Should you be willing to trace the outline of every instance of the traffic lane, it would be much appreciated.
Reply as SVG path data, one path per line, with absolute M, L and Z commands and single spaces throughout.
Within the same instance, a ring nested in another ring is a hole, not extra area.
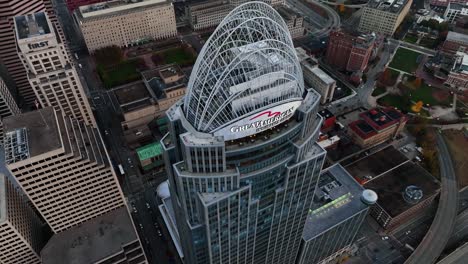
M 441 135 L 437 132 L 436 139 L 439 151 L 438 156 L 440 165 L 442 184 L 442 188 L 440 196 L 439 204 L 435 219 L 424 239 L 405 263 L 433 263 L 440 255 L 448 241 L 453 229 L 457 212 L 458 186 L 450 154 L 444 140 Z

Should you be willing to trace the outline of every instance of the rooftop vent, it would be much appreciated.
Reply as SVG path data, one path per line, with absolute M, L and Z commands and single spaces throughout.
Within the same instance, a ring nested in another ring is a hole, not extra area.
M 422 198 L 423 196 L 423 192 L 421 188 L 417 186 L 413 185 L 409 185 L 411 186 L 406 187 L 404 192 L 403 195 L 405 201 L 410 204 L 415 204 L 419 202 Z
M 378 198 L 377 193 L 372 190 L 367 189 L 362 192 L 361 199 L 362 202 L 368 205 L 372 205 L 376 203 Z

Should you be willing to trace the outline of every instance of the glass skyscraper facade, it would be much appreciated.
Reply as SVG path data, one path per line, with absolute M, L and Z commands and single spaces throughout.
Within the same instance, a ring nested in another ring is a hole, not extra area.
M 287 26 L 278 13 L 268 5 L 260 2 L 250 2 L 237 7 L 221 23 L 205 45 L 198 58 L 191 75 L 186 97 L 168 110 L 169 132 L 162 140 L 164 155 L 177 228 L 186 263 L 294 263 L 300 247 L 304 226 L 325 157 L 325 152 L 316 142 L 322 120 L 317 114 L 320 96 L 313 90 L 304 87 L 302 72 Z

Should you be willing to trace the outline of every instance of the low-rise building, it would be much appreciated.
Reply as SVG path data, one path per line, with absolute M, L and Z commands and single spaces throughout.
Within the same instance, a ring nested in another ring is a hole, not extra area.
M 467 54 L 463 52 L 457 52 L 453 66 L 444 84 L 448 86 L 453 87 L 458 89 L 463 88 L 468 88 L 468 54 Z
M 147 171 L 157 167 L 161 167 L 164 166 L 163 154 L 163 150 L 160 142 L 158 141 L 157 141 L 141 147 L 136 149 L 136 151 L 140 164 L 141 168 L 145 171 Z
M 114 45 L 122 47 L 127 47 L 145 40 L 154 40 L 170 38 L 177 35 L 176 21 L 175 17 L 174 8 L 171 1 L 167 0 L 144 0 L 136 1 L 114 0 L 107 2 L 83 6 L 79 7 L 75 12 L 74 16 L 79 26 L 86 43 L 88 49 L 91 53 L 98 49 L 105 47 Z
M 431 0 L 430 5 L 434 6 L 445 7 L 452 3 L 464 4 L 467 3 L 467 0 Z
M 169 64 L 148 71 L 142 72 L 142 80 L 115 88 L 113 91 L 116 96 L 118 102 L 124 119 L 121 123 L 127 143 L 137 146 L 139 143 L 150 142 L 152 139 L 152 134 L 148 124 L 157 119 L 164 118 L 164 113 L 177 101 L 184 96 L 188 80 L 185 74 L 179 66 L 175 64 Z
M 349 132 L 356 144 L 363 148 L 366 148 L 378 144 L 396 137 L 403 129 L 407 121 L 407 117 L 399 111 L 392 107 L 382 109 L 376 108 L 359 114 L 360 119 L 349 124 Z
M 430 174 L 420 166 L 412 162 L 404 155 L 392 146 L 390 146 L 384 149 L 370 155 L 346 166 L 346 170 L 365 188 L 375 191 L 379 198 L 376 204 L 371 207 L 370 214 L 383 228 L 390 230 L 399 225 L 403 224 L 415 216 L 424 212 L 425 208 L 429 206 L 440 191 L 440 183 Z
M 108 0 L 65 0 L 65 2 L 70 13 L 71 13 L 76 9 L 81 6 L 87 5 L 104 2 Z
M 444 16 L 445 20 L 450 23 L 454 23 L 463 16 L 464 16 L 468 15 L 468 3 L 449 3 L 448 6 L 445 11 Z
M 380 33 L 392 36 L 396 30 L 402 22 L 404 18 L 408 13 L 412 4 L 413 0 L 371 0 L 363 9 L 363 14 L 362 14 L 359 26 L 359 31 L 364 32 L 373 32 Z
M 377 196 L 374 191 L 364 190 L 342 166 L 338 164 L 327 169 L 322 172 L 314 194 L 312 207 L 309 212 L 303 232 L 300 250 L 297 260 L 297 264 L 326 263 L 349 251 L 364 220 L 368 213 L 369 207 L 376 202 Z
M 447 35 L 446 39 L 443 45 L 443 50 L 447 52 L 455 53 L 459 51 L 465 51 L 468 46 L 468 35 L 465 34 L 452 31 L 449 31 Z
M 275 8 L 282 17 L 286 23 L 293 39 L 303 37 L 305 34 L 304 18 L 298 13 L 284 5 L 280 5 Z

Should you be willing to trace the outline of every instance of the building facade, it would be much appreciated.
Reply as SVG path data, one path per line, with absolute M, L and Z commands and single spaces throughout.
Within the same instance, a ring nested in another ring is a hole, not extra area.
M 445 7 L 449 5 L 451 3 L 465 4 L 468 3 L 468 1 L 466 0 L 431 0 L 430 5 L 437 6 Z
M 363 13 L 360 21 L 358 30 L 362 32 L 369 32 L 381 33 L 389 36 L 393 35 L 408 13 L 412 4 L 413 0 L 376 0 L 368 2 L 368 5 L 363 8 Z
M 455 61 L 453 66 L 449 73 L 447 78 L 444 84 L 447 86 L 453 87 L 459 89 L 464 89 L 468 88 L 468 54 L 467 54 L 463 52 L 457 52 L 456 56 L 455 57 Z
M 4 144 L 3 143 L 3 128 L 2 119 L 7 117 L 10 116 L 18 114 L 21 112 L 16 103 L 16 102 L 11 94 L 10 90 L 7 86 L 6 84 L 0 76 L 0 145 Z
M 173 6 L 171 1 L 167 0 L 151 0 L 133 1 L 116 0 L 103 3 L 79 7 L 75 12 L 75 16 L 86 43 L 88 49 L 91 53 L 98 49 L 105 47 L 114 45 L 122 47 L 127 47 L 145 40 L 157 40 L 169 38 L 177 36 L 176 20 Z M 106 27 L 101 26 L 106 24 Z
M 444 13 L 444 17 L 446 21 L 450 23 L 454 23 L 460 18 L 463 16 L 467 16 L 468 14 L 468 3 L 460 4 L 462 3 L 449 3 Z
M 105 213 L 125 205 L 124 198 L 114 171 L 110 163 L 109 158 L 97 129 L 86 125 L 82 122 L 65 116 L 59 111 L 51 107 L 14 116 L 4 119 L 5 138 L 4 142 L 6 166 L 29 199 L 51 228 L 54 233 L 59 233 Z
M 71 13 L 79 7 L 81 6 L 94 4 L 104 2 L 109 0 L 65 0 L 67 7 L 70 13 Z
M 168 175 L 172 202 L 185 263 L 294 263 L 300 246 L 302 232 L 313 194 L 325 157 L 325 151 L 316 144 L 322 119 L 317 115 L 319 96 L 313 89 L 305 90 L 301 69 L 287 26 L 278 13 L 268 4 L 252 2 L 238 6 L 223 20 L 204 47 L 198 58 L 190 78 L 186 97 L 167 111 L 170 132 L 161 140 Z M 256 30 L 262 34 L 243 34 L 251 30 Z
M 31 87 L 27 77 L 27 73 L 18 54 L 15 36 L 15 32 L 14 17 L 21 15 L 42 12 L 46 12 L 57 30 L 60 38 L 64 41 L 64 35 L 53 9 L 52 4 L 50 0 L 0 0 L 0 13 L 2 17 L 0 20 L 0 60 L 6 67 L 8 73 L 14 81 L 16 85 L 16 88 L 27 104 L 33 105 L 36 98 L 35 94 Z
M 356 35 L 340 30 L 331 31 L 327 46 L 325 59 L 326 63 L 341 70 L 351 71 L 352 72 L 365 70 L 376 46 L 376 38 L 374 34 Z
M 357 145 L 365 148 L 382 143 L 383 142 L 395 138 L 404 128 L 408 118 L 398 110 L 392 107 L 381 109 L 376 108 L 359 114 L 360 119 L 349 124 L 349 133 Z
M 88 100 L 77 72 L 69 57 L 64 44 L 56 34 L 53 26 L 45 13 L 38 13 L 15 17 L 15 27 L 19 52 L 20 57 L 28 74 L 28 79 L 36 97 L 36 107 L 45 107 L 52 106 L 61 111 L 66 115 L 78 120 L 83 121 L 88 125 L 97 126 Z
M 44 245 L 45 239 L 42 233 L 43 224 L 41 220 L 29 206 L 26 199 L 19 192 L 11 182 L 2 174 L 0 174 L 0 236 L 1 240 L 0 247 L 0 262 L 3 264 L 16 264 L 20 263 L 37 264 L 41 263 L 40 258 L 40 251 Z
M 464 34 L 452 31 L 449 31 L 442 47 L 444 51 L 452 53 L 460 52 L 464 52 L 467 49 L 468 45 L 468 36 Z
M 347 251 L 356 239 L 357 234 L 364 220 L 368 213 L 369 206 L 375 204 L 377 197 L 374 191 L 366 190 L 358 183 L 353 178 L 341 165 L 335 165 L 324 170 L 320 177 L 314 197 L 313 205 L 308 215 L 303 234 L 300 254 L 296 262 L 299 264 L 310 264 L 325 263 L 336 258 Z

